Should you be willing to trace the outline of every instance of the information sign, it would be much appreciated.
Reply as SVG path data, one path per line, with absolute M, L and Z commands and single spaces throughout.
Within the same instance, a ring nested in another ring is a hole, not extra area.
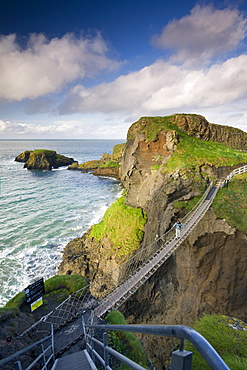
M 40 298 L 34 302 L 30 305 L 31 309 L 31 313 L 32 312 L 42 305 L 43 304 L 43 300 L 42 297 Z
M 31 304 L 36 301 L 40 298 L 45 294 L 44 284 L 43 277 L 32 284 L 25 288 L 26 302 L 29 304 Z

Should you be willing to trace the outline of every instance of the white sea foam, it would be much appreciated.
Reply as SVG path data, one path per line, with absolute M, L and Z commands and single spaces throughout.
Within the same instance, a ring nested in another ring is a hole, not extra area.
M 49 172 L 45 171 L 29 171 L 23 168 L 23 164 L 15 162 L 14 158 L 25 150 L 30 150 L 40 147 L 55 150 L 59 153 L 73 158 L 81 162 L 93 159 L 99 159 L 102 153 L 111 153 L 112 148 L 118 141 L 97 141 L 96 151 L 92 141 L 47 141 L 39 142 L 25 141 L 1 141 L 0 152 L 1 174 L 0 234 L 0 306 L 5 304 L 9 299 L 39 277 L 46 279 L 54 275 L 62 257 L 62 251 L 69 241 L 84 234 L 88 226 L 100 221 L 109 205 L 120 195 L 118 182 L 113 179 L 101 179 L 89 174 L 82 174 L 76 171 L 68 171 L 64 168 Z

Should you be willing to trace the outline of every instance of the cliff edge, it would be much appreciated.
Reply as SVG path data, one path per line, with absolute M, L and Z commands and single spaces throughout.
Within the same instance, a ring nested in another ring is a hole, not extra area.
M 209 183 L 227 175 L 235 168 L 247 163 L 247 134 L 237 129 L 208 123 L 204 117 L 196 115 L 173 115 L 168 117 L 143 117 L 130 127 L 120 166 L 121 182 L 125 190 L 124 198 L 125 206 L 140 210 L 145 221 L 139 229 L 144 231 L 138 244 L 145 247 L 164 234 L 173 224 L 177 218 L 182 218 L 196 202 L 203 193 Z M 239 317 L 243 322 L 247 320 L 246 294 L 247 278 L 247 231 L 241 219 L 245 219 L 244 207 L 239 206 L 236 190 L 231 201 L 229 193 L 230 187 L 225 193 L 220 192 L 219 208 L 211 207 L 196 228 L 179 248 L 135 294 L 120 308 L 129 323 L 162 324 L 181 324 L 190 325 L 204 313 L 216 313 Z M 61 274 L 83 274 L 91 280 L 96 279 L 116 267 L 135 252 L 128 248 L 127 253 L 121 254 L 122 246 L 118 248 L 106 228 L 98 237 L 89 230 L 83 237 L 69 243 L 64 252 L 63 261 L 57 272 Z M 164 353 L 168 355 L 174 344 L 173 340 L 151 338 L 147 341 L 143 338 L 145 348 L 157 369 L 162 368 Z M 112 218 L 108 230 L 115 228 L 116 222 Z M 226 203 L 230 206 L 220 213 L 221 205 Z M 242 190 L 243 202 L 246 202 L 246 191 Z M 245 190 L 246 176 L 241 185 Z M 122 210 L 119 210 L 118 216 L 120 220 Z

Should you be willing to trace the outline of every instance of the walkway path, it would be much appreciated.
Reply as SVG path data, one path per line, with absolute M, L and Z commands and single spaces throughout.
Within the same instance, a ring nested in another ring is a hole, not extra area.
M 103 300 L 101 302 L 98 307 L 94 308 L 94 316 L 100 317 L 109 310 L 116 306 L 118 307 L 124 302 L 147 280 L 169 257 L 187 237 L 199 222 L 210 206 L 215 196 L 218 189 L 214 186 L 209 192 L 203 203 L 200 206 L 197 211 L 189 221 L 185 224 L 185 228 L 181 232 L 181 237 L 178 239 L 174 238 L 166 245 L 153 255 L 148 262 L 143 265 L 141 265 L 140 269 L 125 282 Z

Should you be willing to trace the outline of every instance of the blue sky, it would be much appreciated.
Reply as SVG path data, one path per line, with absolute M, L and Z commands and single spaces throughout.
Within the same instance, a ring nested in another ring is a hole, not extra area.
M 176 113 L 195 113 L 203 115 L 210 122 L 237 127 L 247 132 L 247 43 L 247 0 L 231 1 L 217 1 L 115 0 L 60 1 L 54 0 L 32 1 L 2 0 L 0 18 L 0 139 L 81 139 L 100 138 L 125 139 L 128 127 L 142 116 L 164 116 Z

